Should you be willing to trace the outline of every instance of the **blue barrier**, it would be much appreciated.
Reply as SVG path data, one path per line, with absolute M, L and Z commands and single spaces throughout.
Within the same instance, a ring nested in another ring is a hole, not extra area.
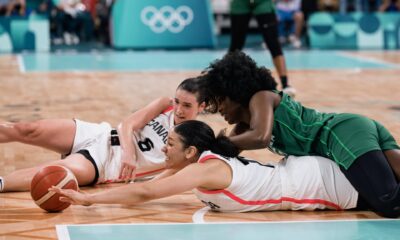
M 50 44 L 49 23 L 48 18 L 44 16 L 31 14 L 29 17 L 0 17 L 0 52 L 14 52 L 24 50 L 47 51 L 50 49 Z

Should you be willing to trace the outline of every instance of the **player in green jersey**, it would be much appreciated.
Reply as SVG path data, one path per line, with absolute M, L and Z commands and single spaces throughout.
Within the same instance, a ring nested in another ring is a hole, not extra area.
M 233 52 L 214 62 L 205 70 L 200 83 L 207 93 L 210 104 L 208 108 L 208 112 L 220 112 L 227 122 L 235 125 L 230 135 L 230 140 L 238 147 L 243 150 L 269 148 L 275 152 L 290 155 L 302 156 L 309 155 L 318 155 L 332 159 L 338 164 L 345 175 L 362 197 L 367 200 L 374 210 L 387 217 L 400 217 L 400 186 L 397 179 L 400 179 L 400 152 L 399 147 L 393 137 L 384 126 L 373 120 L 357 114 L 340 113 L 323 113 L 303 106 L 284 93 L 276 91 L 276 83 L 268 69 L 259 66 L 248 56 L 241 52 Z

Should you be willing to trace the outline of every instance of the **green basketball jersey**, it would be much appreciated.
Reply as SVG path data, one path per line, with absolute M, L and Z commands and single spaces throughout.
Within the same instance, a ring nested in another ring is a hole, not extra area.
M 307 155 L 317 155 L 326 157 L 332 159 L 340 165 L 347 169 L 360 156 L 372 150 L 382 150 L 399 149 L 399 147 L 391 134 L 384 126 L 377 122 L 361 115 L 345 113 L 321 113 L 316 110 L 307 108 L 292 99 L 284 93 L 280 93 L 282 97 L 281 102 L 274 111 L 274 123 L 270 145 L 270 149 L 274 152 L 300 156 Z
M 335 115 L 332 114 L 321 113 L 313 109 L 306 108 L 299 103 L 290 98 L 287 94 L 281 92 L 282 99 L 279 105 L 274 111 L 274 123 L 270 146 L 272 151 L 279 153 L 284 153 L 290 155 L 302 156 L 303 155 L 322 155 L 314 149 L 319 136 L 325 123 Z
M 232 0 L 231 3 L 230 9 L 232 14 L 246 14 L 251 13 L 257 15 L 257 14 L 274 13 L 275 9 L 274 4 L 272 0 Z

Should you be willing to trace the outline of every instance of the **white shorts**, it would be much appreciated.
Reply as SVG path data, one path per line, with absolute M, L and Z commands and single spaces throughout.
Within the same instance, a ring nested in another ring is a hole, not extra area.
M 331 160 L 322 157 L 314 156 L 304 156 L 300 157 L 290 156 L 279 164 L 284 165 L 281 169 L 282 195 L 297 199 L 307 199 L 311 201 L 300 204 L 293 202 L 284 203 L 288 206 L 283 206 L 283 209 L 300 210 L 310 210 L 330 208 L 331 209 L 351 209 L 357 207 L 358 193 L 352 186 L 341 171 L 337 164 Z
M 106 122 L 103 122 L 99 124 L 86 122 L 76 119 L 75 118 L 76 126 L 76 132 L 71 153 L 77 153 L 84 150 L 88 151 L 92 159 L 88 159 L 95 165 L 97 179 L 95 179 L 93 183 L 101 183 L 118 179 L 121 165 L 121 155 L 120 146 L 111 146 L 111 132 L 112 128 L 110 124 Z M 82 154 L 87 158 L 89 157 Z
M 119 176 L 121 165 L 121 159 L 122 151 L 119 145 L 111 146 L 111 132 L 112 128 L 110 124 L 106 122 L 99 123 L 91 123 L 75 119 L 76 125 L 76 132 L 71 153 L 82 153 L 87 159 L 93 163 L 96 169 L 96 179 L 94 179 L 93 184 L 116 182 L 121 182 Z M 140 180 L 151 177 L 163 171 L 165 166 L 165 162 L 153 162 L 137 156 L 137 163 L 136 179 Z M 133 141 L 136 151 L 140 151 L 133 139 Z M 83 152 L 85 150 L 89 152 L 89 156 Z
M 318 159 L 318 163 L 322 177 L 323 176 L 324 181 L 323 184 L 326 190 L 326 195 L 327 193 L 329 199 L 339 202 L 343 209 L 351 209 L 357 207 L 358 197 L 358 193 L 348 180 L 340 169 L 336 162 L 332 160 L 326 158 L 320 157 L 315 157 Z

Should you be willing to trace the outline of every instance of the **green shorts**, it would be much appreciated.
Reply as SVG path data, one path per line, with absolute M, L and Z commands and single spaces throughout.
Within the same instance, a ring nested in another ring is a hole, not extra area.
M 269 13 L 275 13 L 275 8 L 272 0 L 232 0 L 231 3 L 230 8 L 231 14 L 247 14 L 251 13 L 255 15 Z
M 324 143 L 323 149 L 319 149 L 319 152 L 323 155 L 335 160 L 340 165 L 347 169 L 348 169 L 355 160 L 362 155 L 370 151 L 377 150 L 382 150 L 382 151 L 400 148 L 393 137 L 385 127 L 379 123 L 366 117 L 354 114 L 338 114 L 325 125 L 321 133 L 320 141 Z

